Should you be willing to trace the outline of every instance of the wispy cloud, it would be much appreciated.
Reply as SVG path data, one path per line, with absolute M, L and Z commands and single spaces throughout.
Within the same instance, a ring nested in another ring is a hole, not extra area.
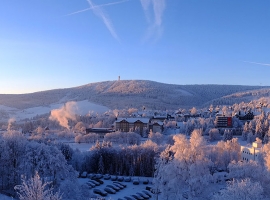
M 244 62 L 252 64 L 261 65 L 266 66 L 270 66 L 270 64 L 268 63 L 264 63 L 254 62 L 246 61 L 242 61 Z
M 145 13 L 148 23 L 150 24 L 148 28 L 148 29 L 145 40 L 146 39 L 150 39 L 149 38 L 155 35 L 159 38 L 162 34 L 162 19 L 164 11 L 166 7 L 166 5 L 165 0 L 140 0 L 141 2 L 142 7 Z M 149 9 L 152 8 L 152 10 Z M 151 17 L 152 16 L 154 17 Z
M 102 9 L 102 7 L 104 7 L 119 4 L 124 3 L 129 1 L 131 0 L 124 0 L 110 3 L 104 4 L 96 5 L 91 1 L 93 0 L 87 0 L 88 3 L 90 7 L 82 10 L 71 13 L 65 16 L 68 16 L 80 13 L 91 10 L 93 11 L 95 15 L 102 19 L 103 22 L 109 31 L 112 36 L 117 40 L 119 41 L 118 35 L 117 34 L 110 19 L 105 13 Z

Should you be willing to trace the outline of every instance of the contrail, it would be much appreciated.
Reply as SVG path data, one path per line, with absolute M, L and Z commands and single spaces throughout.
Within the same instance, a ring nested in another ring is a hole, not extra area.
M 105 25 L 113 37 L 117 40 L 119 40 L 117 35 L 109 18 L 108 19 L 102 10 L 100 6 L 95 6 L 92 2 L 91 0 L 87 0 L 88 4 L 89 2 L 90 7 L 96 15 L 102 19 Z
M 90 10 L 93 10 L 94 8 L 101 7 L 111 6 L 112 5 L 119 4 L 130 1 L 131 0 L 123 0 L 121 1 L 115 2 L 104 4 L 96 5 L 92 7 L 78 11 L 65 15 L 66 16 L 68 16 L 76 14 Z
M 270 64 L 266 63 L 250 62 L 251 61 L 242 61 L 244 62 L 252 64 L 261 65 L 266 66 L 270 66 Z

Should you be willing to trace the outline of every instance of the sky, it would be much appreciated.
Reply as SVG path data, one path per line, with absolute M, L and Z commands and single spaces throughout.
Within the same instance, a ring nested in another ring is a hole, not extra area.
M 115 80 L 120 76 L 122 80 L 149 80 L 172 84 L 219 84 L 242 85 L 270 85 L 270 0 L 264 0 L 257 1 L 251 0 L 109 0 L 47 0 L 43 1 L 31 0 L 3 0 L 0 7 L 0 94 L 9 94 L 28 93 L 53 89 L 74 87 L 90 83 Z

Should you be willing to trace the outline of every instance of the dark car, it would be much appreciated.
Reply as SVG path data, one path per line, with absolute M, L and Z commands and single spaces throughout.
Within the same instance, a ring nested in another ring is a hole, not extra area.
M 105 174 L 103 178 L 105 179 L 103 180 L 108 180 L 112 177 L 108 174 Z
M 117 183 L 113 183 L 113 185 L 115 185 L 121 189 L 125 189 L 123 188 L 125 187 Z
M 137 200 L 144 200 L 144 198 L 139 195 L 134 194 L 130 195 L 135 198 Z
M 112 182 L 120 185 L 124 187 L 126 187 L 128 185 L 115 181 Z
M 98 179 L 92 179 L 95 181 L 101 184 L 105 183 L 101 180 L 99 179 Z
M 118 181 L 123 182 L 124 181 L 124 177 L 120 176 L 117 178 Z
M 92 183 L 96 185 L 97 186 L 101 185 L 100 184 L 100 183 L 94 180 L 89 180 L 88 183 Z
M 125 177 L 124 180 L 126 182 L 131 182 L 131 177 Z
M 130 196 L 125 196 L 124 199 L 127 200 L 136 200 L 134 197 Z
M 98 179 L 104 178 L 103 177 L 103 175 L 101 174 L 96 174 L 95 178 Z
M 118 186 L 114 185 L 108 185 L 105 187 L 109 187 L 117 191 L 121 190 L 120 189 Z
M 143 184 L 148 184 L 149 182 L 149 180 L 148 179 L 144 179 L 143 182 Z
M 135 193 L 145 199 L 149 199 L 150 197 L 147 195 L 143 193 L 139 192 Z
M 110 194 L 115 194 L 117 192 L 115 190 L 109 187 L 105 187 L 104 190 L 105 191 Z
M 85 171 L 81 173 L 80 177 L 82 178 L 86 178 L 87 176 L 87 172 Z
M 139 185 L 139 179 L 133 179 L 133 184 L 135 185 Z
M 92 188 L 96 186 L 94 183 L 90 182 L 86 182 L 87 185 L 92 187 Z
M 144 190 L 141 192 L 149 196 L 150 197 L 152 197 L 151 193 L 149 191 L 145 190 Z
M 98 194 L 102 196 L 107 196 L 108 193 L 107 192 L 100 189 L 95 189 L 97 188 L 93 189 L 93 192 L 96 194 Z

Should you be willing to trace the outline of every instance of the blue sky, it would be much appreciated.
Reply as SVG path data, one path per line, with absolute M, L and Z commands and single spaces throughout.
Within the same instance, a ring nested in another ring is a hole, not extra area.
M 250 85 L 270 85 L 270 1 L 266 0 L 255 1 L 251 0 L 139 0 L 49 0 L 42 1 L 30 0 L 23 1 L 18 0 L 5 0 L 1 2 L 0 13 L 0 93 L 25 93 L 51 89 L 72 87 L 90 83 L 117 79 L 119 75 L 126 80 L 151 80 L 165 83 L 182 84 L 227 84 Z

